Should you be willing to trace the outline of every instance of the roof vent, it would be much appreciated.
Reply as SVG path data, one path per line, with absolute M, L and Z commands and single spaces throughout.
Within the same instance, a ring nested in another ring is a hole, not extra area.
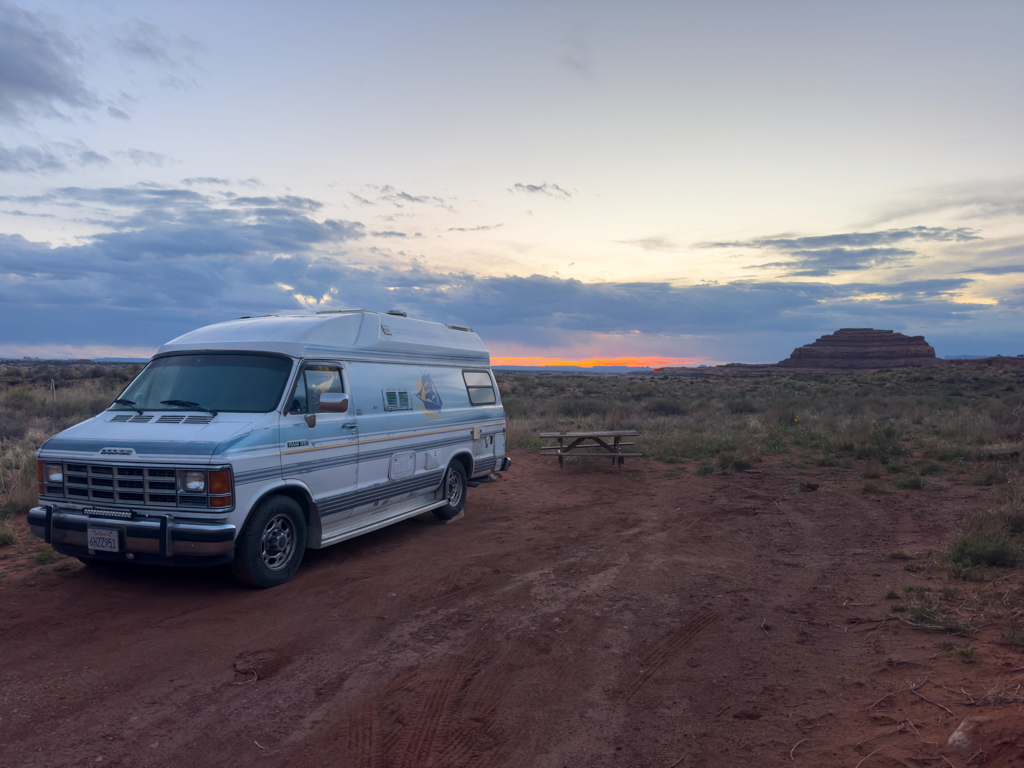
M 400 310 L 393 309 L 385 313 L 388 315 L 402 317 L 408 317 L 408 313 Z
M 457 325 L 450 324 L 446 324 L 446 327 L 451 330 L 473 333 L 473 329 L 469 327 Z

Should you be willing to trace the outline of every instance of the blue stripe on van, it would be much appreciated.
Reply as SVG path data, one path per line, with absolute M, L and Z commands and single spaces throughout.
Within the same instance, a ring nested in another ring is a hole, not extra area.
M 70 451 L 96 453 L 103 448 L 132 448 L 137 455 L 148 455 L 152 454 L 194 456 L 211 456 L 220 443 L 216 442 L 147 441 L 143 442 L 102 439 L 73 439 L 57 437 L 49 439 L 40 449 L 50 451 Z
M 317 499 L 317 505 L 322 519 L 363 505 L 386 500 L 402 494 L 436 490 L 440 483 L 445 470 L 439 470 L 396 482 L 383 483 L 372 487 L 334 496 Z
M 475 462 L 473 472 L 474 476 L 480 473 L 493 471 L 497 463 L 497 458 L 494 457 Z

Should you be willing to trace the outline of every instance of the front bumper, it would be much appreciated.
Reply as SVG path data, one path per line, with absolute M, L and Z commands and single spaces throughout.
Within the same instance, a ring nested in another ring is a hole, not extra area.
M 505 456 L 499 462 L 496 471 L 506 471 L 511 468 L 512 462 L 509 457 Z
M 74 510 L 50 505 L 33 508 L 27 516 L 32 534 L 52 544 L 55 550 L 67 555 L 105 560 L 132 560 L 136 562 L 178 565 L 209 565 L 230 561 L 233 557 L 236 529 L 234 525 L 219 523 L 208 524 L 178 521 L 168 515 L 136 520 L 127 520 L 86 516 Z M 89 550 L 87 544 L 87 530 L 89 526 L 118 531 L 119 553 L 106 553 Z

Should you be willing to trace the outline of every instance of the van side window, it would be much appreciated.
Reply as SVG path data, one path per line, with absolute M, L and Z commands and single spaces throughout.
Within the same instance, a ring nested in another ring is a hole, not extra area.
M 297 382 L 289 410 L 289 414 L 314 413 L 320 412 L 319 401 L 321 395 L 328 393 L 343 393 L 341 371 L 337 367 L 318 365 L 309 365 L 302 371 Z
M 470 370 L 464 370 L 463 375 L 471 405 L 492 405 L 496 403 L 496 397 L 491 376 L 488 371 Z

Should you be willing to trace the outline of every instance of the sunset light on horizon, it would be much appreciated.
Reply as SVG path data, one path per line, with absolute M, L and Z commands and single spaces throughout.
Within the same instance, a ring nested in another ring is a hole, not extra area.
M 650 368 L 673 367 L 692 365 L 693 361 L 680 358 L 648 357 L 622 357 L 575 359 L 571 359 L 536 357 L 491 357 L 491 367 L 578 367 L 582 368 L 601 367 L 646 367 Z

